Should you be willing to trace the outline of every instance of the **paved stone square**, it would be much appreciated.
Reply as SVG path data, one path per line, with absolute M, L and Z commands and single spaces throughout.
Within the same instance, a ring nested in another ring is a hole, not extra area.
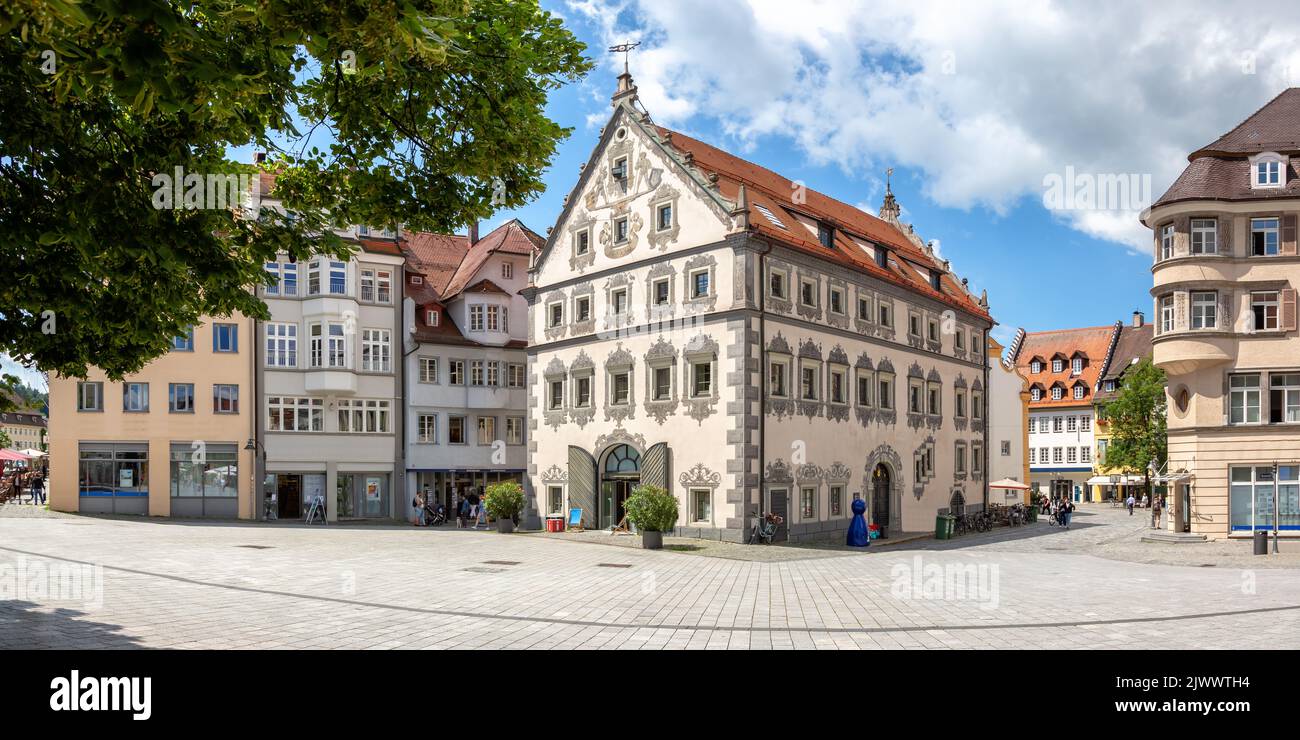
M 1043 523 L 945 542 L 921 540 L 857 551 L 836 547 L 752 547 L 669 539 L 699 550 L 646 552 L 602 533 L 578 540 L 563 537 L 402 526 L 313 526 L 89 517 L 0 508 L 0 648 L 528 648 L 532 649 L 797 648 L 1300 648 L 1300 552 L 1250 559 L 1247 544 L 1155 545 L 1138 542 L 1144 521 L 1111 507 L 1083 506 L 1069 533 Z M 102 589 L 56 594 L 57 578 L 82 563 L 102 566 Z

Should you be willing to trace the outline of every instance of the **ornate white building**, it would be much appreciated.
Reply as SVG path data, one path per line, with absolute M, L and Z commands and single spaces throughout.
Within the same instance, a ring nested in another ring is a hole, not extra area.
M 624 72 L 613 100 L 614 111 L 529 276 L 529 482 L 538 514 L 556 517 L 578 507 L 587 527 L 609 527 L 623 519 L 623 501 L 637 482 L 660 484 L 680 498 L 678 533 L 737 541 L 745 538 L 755 517 L 768 510 L 785 515 L 789 537 L 842 536 L 854 495 L 867 498 L 873 521 L 889 533 L 933 530 L 935 514 L 955 503 L 985 501 L 988 464 L 985 335 L 992 324 L 987 308 L 898 217 L 900 208 L 889 192 L 878 218 L 698 141 L 657 126 L 639 105 L 631 77 Z

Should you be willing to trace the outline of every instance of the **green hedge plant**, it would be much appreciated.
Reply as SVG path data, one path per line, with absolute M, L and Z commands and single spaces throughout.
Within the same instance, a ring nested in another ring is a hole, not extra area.
M 647 531 L 672 532 L 678 520 L 678 506 L 676 498 L 663 488 L 655 485 L 643 484 L 635 487 L 625 504 L 628 519 L 640 530 Z
M 487 486 L 483 501 L 488 515 L 495 520 L 504 519 L 515 520 L 524 507 L 524 495 L 523 490 L 519 483 L 514 481 L 504 481 Z

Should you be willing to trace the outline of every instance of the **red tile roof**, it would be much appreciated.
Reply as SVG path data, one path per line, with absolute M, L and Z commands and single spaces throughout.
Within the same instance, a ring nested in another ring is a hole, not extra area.
M 1041 401 L 1030 401 L 1030 408 L 1074 407 L 1092 404 L 1092 393 L 1111 346 L 1116 326 L 1105 326 L 1026 333 L 1014 358 L 1016 368 L 1032 387 L 1038 384 L 1045 390 Z M 1080 351 L 1087 357 L 1081 374 L 1072 375 L 1069 359 L 1065 360 L 1063 371 L 1058 373 L 1051 372 L 1051 358 L 1059 353 L 1069 358 Z M 1059 381 L 1067 390 L 1063 399 L 1054 402 L 1050 395 L 1050 388 Z M 1083 400 L 1074 400 L 1070 391 L 1079 380 L 1088 386 Z M 1037 373 L 1031 372 L 1031 363 L 1035 356 L 1044 360 L 1043 370 Z
M 717 174 L 716 186 L 722 197 L 737 203 L 741 184 L 745 187 L 750 229 L 785 245 L 931 297 L 977 316 L 991 320 L 987 311 L 938 260 L 926 254 L 901 227 L 816 191 L 802 187 L 774 172 L 680 133 L 656 126 L 657 134 L 681 154 L 690 154 L 690 165 L 707 176 Z M 814 234 L 797 222 L 795 213 L 834 226 L 836 231 L 832 249 L 823 246 Z M 846 232 L 864 240 L 885 245 L 890 252 L 889 268 L 881 268 Z M 918 274 L 917 268 L 927 271 L 933 267 L 941 272 L 941 291 L 934 291 L 927 278 Z M 774 224 L 759 210 L 760 206 L 776 216 L 788 229 Z M 794 201 L 796 191 L 803 196 L 801 204 Z
M 1266 151 L 1283 152 L 1300 151 L 1300 88 L 1293 87 L 1284 90 L 1237 126 L 1214 142 L 1189 155 L 1189 161 L 1206 156 L 1253 154 Z

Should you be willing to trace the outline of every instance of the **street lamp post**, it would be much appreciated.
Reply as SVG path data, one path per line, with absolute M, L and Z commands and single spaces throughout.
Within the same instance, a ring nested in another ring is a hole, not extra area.
M 254 462 L 252 467 L 250 497 L 253 506 L 252 519 L 256 521 L 265 519 L 265 511 L 258 512 L 266 508 L 262 498 L 262 491 L 259 482 L 259 449 L 263 456 L 265 452 L 265 446 L 257 438 L 250 437 L 243 449 L 254 453 Z
M 1280 515 L 1278 492 L 1278 480 L 1279 468 L 1278 464 L 1275 460 L 1272 465 L 1273 499 L 1273 554 L 1279 554 L 1279 546 L 1278 542 L 1279 534 L 1279 513 Z

